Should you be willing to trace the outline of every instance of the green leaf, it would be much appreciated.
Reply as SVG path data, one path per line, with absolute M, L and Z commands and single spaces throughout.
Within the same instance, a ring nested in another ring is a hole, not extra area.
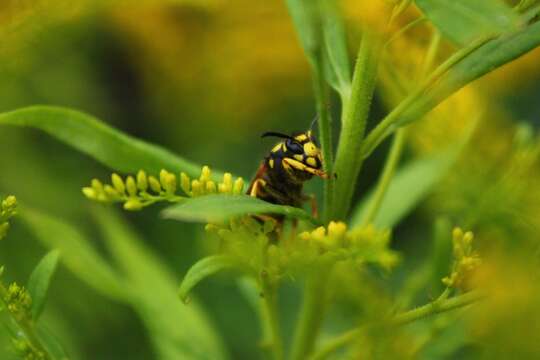
M 65 108 L 49 106 L 32 106 L 9 112 L 0 113 L 0 125 L 11 125 L 35 128 L 43 131 L 72 147 L 94 158 L 109 167 L 120 172 L 134 173 L 141 169 L 156 174 L 163 168 L 176 173 L 182 171 L 193 177 L 199 177 L 201 166 L 185 160 L 161 147 L 140 140 L 123 133 L 109 126 L 97 119 L 81 112 Z M 214 176 L 219 177 L 219 173 L 215 172 Z
M 327 60 L 330 68 L 331 74 L 326 76 L 329 83 L 335 90 L 339 92 L 342 97 L 347 97 L 350 91 L 351 83 L 351 72 L 346 40 L 345 28 L 341 14 L 340 14 L 335 0 L 321 0 L 321 10 L 323 29 L 323 37 Z M 335 81 L 330 80 L 335 77 Z
M 490 41 L 485 42 L 464 58 L 456 63 L 434 83 L 427 93 L 416 101 L 403 116 L 399 124 L 405 124 L 422 116 L 443 100 L 467 84 L 501 66 L 517 58 L 540 45 L 540 21 L 527 27 L 514 32 L 510 32 Z
M 207 360 L 218 360 L 227 358 L 222 342 L 211 325 L 206 315 L 198 305 L 196 301 L 191 301 L 188 307 L 178 299 L 177 290 L 177 280 L 163 264 L 163 260 L 156 257 L 150 249 L 143 245 L 143 241 L 113 210 L 100 207 L 93 213 L 104 235 L 105 243 L 117 264 L 122 268 L 126 276 L 127 282 L 126 286 L 130 288 L 131 296 L 126 300 L 130 302 L 143 321 L 148 330 L 159 359 L 170 360 L 182 359 Z
M 243 267 L 236 259 L 226 255 L 214 255 L 201 259 L 190 268 L 182 281 L 179 291 L 180 298 L 185 302 L 187 301 L 189 292 L 202 280 L 221 271 L 236 269 Z
M 63 221 L 48 215 L 24 207 L 20 214 L 21 217 L 34 233 L 39 241 L 49 248 L 58 249 L 62 254 L 62 262 L 76 275 L 97 291 L 104 296 L 117 300 L 123 300 L 125 296 L 125 292 L 121 279 L 116 273 L 103 259 L 92 246 L 90 240 L 76 228 L 69 224 Z
M 320 20 L 318 14 L 318 0 L 286 0 L 286 3 L 302 47 L 308 59 L 312 62 L 317 62 L 318 54 L 321 48 L 321 37 L 318 28 L 320 25 Z
M 39 263 L 33 271 L 28 282 L 28 290 L 32 300 L 32 317 L 34 321 L 37 321 L 44 307 L 46 300 L 49 287 L 54 273 L 58 264 L 60 253 L 58 250 L 53 250 L 46 255 Z
M 337 5 L 334 0 L 287 0 L 288 9 L 304 52 L 314 70 L 324 68 L 325 79 L 342 97 L 347 97 L 350 91 L 351 81 L 350 67 L 343 21 Z
M 67 354 L 65 350 L 58 339 L 47 329 L 43 329 L 41 326 L 37 328 L 39 338 L 48 352 L 52 358 L 51 360 L 68 360 L 71 358 Z
M 446 37 L 458 45 L 463 46 L 479 38 L 502 33 L 517 27 L 520 22 L 518 14 L 513 11 L 512 8 L 500 0 L 416 0 L 416 4 L 428 18 L 441 32 Z
M 430 191 L 447 173 L 451 167 L 456 161 L 465 143 L 462 139 L 459 143 L 455 144 L 444 150 L 413 161 L 397 171 L 392 180 L 388 188 L 380 207 L 379 211 L 373 221 L 374 225 L 379 228 L 392 228 L 402 219 L 407 215 L 428 195 Z M 375 190 L 371 190 L 367 197 L 359 204 L 353 214 L 351 222 L 353 227 L 360 225 L 371 202 Z
M 456 56 L 454 56 L 436 70 L 437 75 L 428 83 L 411 94 L 387 115 L 368 135 L 365 139 L 362 148 L 362 153 L 365 158 L 387 137 L 400 127 L 420 119 L 439 104 L 461 88 L 499 67 L 517 58 L 535 48 L 540 44 L 540 22 L 536 22 L 530 25 L 492 39 L 490 38 L 480 39 L 469 46 L 460 50 Z
M 247 195 L 208 195 L 188 199 L 165 209 L 162 213 L 165 218 L 184 221 L 203 222 L 216 222 L 225 220 L 232 217 L 250 214 L 280 214 L 292 218 L 297 218 L 315 223 L 319 222 L 309 215 L 302 209 L 289 206 L 275 205 Z

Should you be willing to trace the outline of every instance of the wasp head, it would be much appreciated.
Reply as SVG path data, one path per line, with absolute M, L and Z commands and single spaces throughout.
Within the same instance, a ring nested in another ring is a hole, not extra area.
M 263 137 L 270 136 L 276 136 L 284 139 L 283 141 L 275 145 L 267 158 L 267 164 L 272 169 L 282 169 L 294 178 L 300 181 L 306 181 L 314 175 L 323 178 L 328 178 L 327 174 L 322 169 L 322 155 L 316 139 L 311 130 L 306 132 L 298 133 L 289 136 L 281 133 L 269 132 L 263 134 Z

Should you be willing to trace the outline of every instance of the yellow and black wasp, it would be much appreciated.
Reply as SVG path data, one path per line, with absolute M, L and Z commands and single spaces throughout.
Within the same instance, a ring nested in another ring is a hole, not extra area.
M 322 155 L 316 139 L 311 130 L 290 135 L 275 132 L 266 132 L 261 137 L 277 137 L 284 140 L 274 146 L 259 167 L 248 189 L 247 194 L 275 204 L 302 207 L 303 202 L 312 198 L 304 195 L 302 191 L 303 183 L 315 176 L 327 179 L 328 175 L 323 171 Z M 312 201 L 312 211 L 316 216 L 316 206 Z

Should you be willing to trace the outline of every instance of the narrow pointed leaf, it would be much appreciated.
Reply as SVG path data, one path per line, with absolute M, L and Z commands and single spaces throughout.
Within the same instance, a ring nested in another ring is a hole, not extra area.
M 301 45 L 307 57 L 311 61 L 315 61 L 318 56 L 317 54 L 321 47 L 321 39 L 318 27 L 321 24 L 318 16 L 318 0 L 286 0 L 290 16 L 295 27 Z
M 392 228 L 415 208 L 429 193 L 432 189 L 448 172 L 451 167 L 456 161 L 466 141 L 461 141 L 444 150 L 436 153 L 413 161 L 397 171 L 392 180 L 385 195 L 379 210 L 372 223 L 379 228 Z M 358 206 L 353 214 L 351 222 L 352 226 L 359 226 L 362 222 L 374 194 L 374 190 L 372 190 L 365 199 Z
M 470 49 L 463 48 L 468 53 L 463 58 L 456 62 L 427 87 L 422 90 L 421 97 L 414 92 L 406 98 L 369 133 L 364 142 L 362 152 L 364 157 L 369 156 L 372 152 L 383 140 L 394 132 L 400 127 L 420 119 L 447 98 L 463 87 L 501 66 L 508 63 L 534 49 L 540 45 L 540 22 L 535 22 L 529 25 L 493 38 L 480 39 L 477 43 L 472 44 Z
M 28 290 L 32 300 L 32 317 L 34 321 L 37 321 L 44 307 L 51 281 L 59 261 L 60 253 L 57 249 L 50 252 L 41 260 L 33 271 L 28 282 Z
M 25 207 L 20 213 L 20 216 L 36 236 L 38 240 L 48 247 L 54 249 L 58 249 L 62 254 L 62 262 L 76 275 L 97 291 L 104 296 L 117 300 L 123 300 L 125 293 L 121 280 L 116 273 L 94 249 L 89 239 L 75 227 L 61 220 L 56 218 Z
M 346 41 L 345 28 L 342 17 L 339 11 L 338 6 L 334 0 L 321 0 L 321 9 L 323 29 L 323 35 L 326 54 L 332 75 L 327 75 L 327 79 L 330 85 L 343 96 L 347 96 L 350 90 L 351 83 L 350 64 Z M 334 84 L 330 81 L 331 77 L 336 79 Z
M 130 136 L 109 126 L 103 122 L 85 113 L 65 108 L 49 106 L 32 106 L 9 112 L 0 113 L 0 125 L 11 125 L 34 128 L 45 132 L 72 147 L 92 157 L 107 166 L 120 172 L 134 173 L 141 169 L 156 174 L 162 169 L 177 172 L 182 171 L 193 177 L 199 177 L 201 167 L 182 158 L 163 148 Z M 220 176 L 216 171 L 215 176 Z
M 213 222 L 225 220 L 234 217 L 243 215 L 264 214 L 278 214 L 293 218 L 309 221 L 316 224 L 318 221 L 309 215 L 302 209 L 289 206 L 275 205 L 253 197 L 245 195 L 208 195 L 185 200 L 164 210 L 162 214 L 166 218 L 184 221 L 203 222 Z
M 223 255 L 214 255 L 216 256 L 211 256 L 201 259 L 190 268 L 182 281 L 179 291 L 179 295 L 182 301 L 186 302 L 190 291 L 200 282 L 206 278 L 222 271 L 232 270 L 241 268 L 241 264 L 235 259 L 229 256 Z
M 431 22 L 440 30 L 442 34 L 455 43 L 461 46 L 466 45 L 475 40 L 482 37 L 499 34 L 517 27 L 520 22 L 518 14 L 513 11 L 512 8 L 501 0 L 416 0 L 417 5 Z
M 144 243 L 130 226 L 115 212 L 109 209 L 99 208 L 93 214 L 103 233 L 105 243 L 115 261 L 124 271 L 131 295 L 127 300 L 139 315 L 147 328 L 156 352 L 156 358 L 166 360 L 186 359 L 201 360 L 219 360 L 228 358 L 222 342 L 205 313 L 194 299 L 189 305 L 185 305 L 178 299 L 177 290 L 177 279 L 163 264 L 163 260 L 159 259 Z

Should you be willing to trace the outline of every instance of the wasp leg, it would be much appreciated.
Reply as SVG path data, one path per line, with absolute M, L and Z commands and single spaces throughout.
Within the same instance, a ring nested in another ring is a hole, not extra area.
M 311 213 L 314 218 L 318 219 L 319 217 L 318 207 L 317 200 L 316 196 L 313 194 L 309 194 L 311 195 L 306 195 L 305 198 L 306 201 L 310 201 Z
M 282 159 L 282 163 L 300 171 L 304 171 L 309 173 L 320 177 L 326 179 L 328 178 L 328 176 L 324 171 L 316 169 L 309 167 L 303 163 L 294 159 L 286 157 Z
M 265 181 L 262 179 L 256 179 L 251 187 L 250 196 L 254 197 L 258 197 L 258 196 L 260 189 L 259 187 L 262 187 L 266 185 L 266 181 Z

